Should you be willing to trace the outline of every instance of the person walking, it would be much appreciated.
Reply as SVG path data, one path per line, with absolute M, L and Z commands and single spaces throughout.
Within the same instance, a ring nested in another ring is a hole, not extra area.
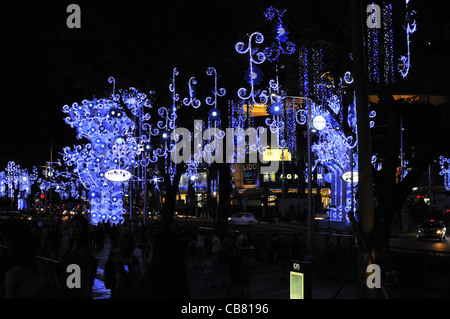
M 138 258 L 133 254 L 135 250 L 136 244 L 133 234 L 127 232 L 123 234 L 120 243 L 120 248 L 118 252 L 112 251 L 105 264 L 104 275 L 105 288 L 110 289 L 112 299 L 116 298 L 116 295 L 121 293 L 132 287 L 132 286 L 140 276 L 140 267 Z
M 92 287 L 96 272 L 96 268 L 98 261 L 93 256 L 89 241 L 89 223 L 87 219 L 80 215 L 76 215 L 70 220 L 68 229 L 69 237 L 69 246 L 61 261 L 62 270 L 60 286 L 61 292 L 60 297 L 67 299 L 88 299 L 92 297 Z M 67 272 L 69 265 L 75 265 L 79 267 L 81 273 L 80 280 L 80 289 L 75 289 L 68 287 L 67 281 L 72 273 Z
M 220 239 L 217 234 L 218 233 L 214 233 L 212 241 L 212 253 L 213 267 L 216 268 L 220 265 L 218 263 L 219 259 L 219 255 L 221 251 L 221 243 Z
M 205 286 L 206 288 L 213 287 L 214 287 L 213 274 L 213 266 L 212 259 L 210 254 L 207 254 L 203 262 L 204 274 Z
M 202 230 L 200 230 L 197 235 L 197 239 L 196 243 L 197 245 L 197 256 L 198 260 L 197 261 L 198 263 L 202 262 L 203 258 L 204 258 L 205 250 L 206 237 L 204 231 Z
M 151 260 L 149 268 L 133 286 L 117 298 L 130 299 L 142 298 L 145 299 L 190 299 L 191 297 L 186 275 L 186 268 L 183 260 L 182 253 L 178 236 L 172 232 L 162 232 L 154 235 L 152 239 L 152 245 Z
M 24 222 L 12 219 L 6 222 L 3 229 L 4 241 L 8 249 L 8 266 L 4 276 L 4 286 L 1 292 L 2 298 L 9 299 L 18 299 L 43 298 L 48 283 L 46 275 L 46 271 L 44 265 L 38 261 L 35 255 L 36 251 L 31 230 Z

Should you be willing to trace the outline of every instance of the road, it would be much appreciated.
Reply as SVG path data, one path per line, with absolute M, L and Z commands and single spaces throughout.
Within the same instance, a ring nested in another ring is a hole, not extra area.
M 442 241 L 433 240 L 421 241 L 418 240 L 414 237 L 401 237 L 397 238 L 390 238 L 390 247 L 396 249 L 408 250 L 419 251 L 429 251 L 435 253 L 443 253 L 450 254 L 450 241 L 448 238 Z
M 414 233 L 403 234 L 397 237 L 392 237 L 390 240 L 390 247 L 394 249 L 420 251 L 429 251 L 435 253 L 441 253 L 450 254 L 450 237 L 442 241 L 430 240 L 425 240 L 421 241 L 417 240 Z M 307 232 L 307 228 L 302 225 L 278 223 L 264 223 L 250 226 L 240 225 L 230 225 L 229 229 L 236 231 L 243 231 L 255 234 L 267 234 L 269 235 L 276 232 L 279 235 L 296 233 L 306 237 Z M 204 219 L 190 219 L 189 223 L 193 223 L 190 225 L 195 225 L 212 228 L 214 223 L 210 220 Z

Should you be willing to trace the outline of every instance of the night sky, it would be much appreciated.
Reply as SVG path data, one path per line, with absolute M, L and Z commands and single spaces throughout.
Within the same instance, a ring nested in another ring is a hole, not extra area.
M 203 98 L 212 90 L 211 79 L 204 74 L 208 66 L 214 66 L 220 75 L 221 85 L 228 90 L 227 99 L 235 98 L 237 89 L 245 84 L 244 73 L 248 65 L 247 57 L 236 53 L 234 46 L 239 41 L 246 42 L 248 34 L 258 30 L 265 35 L 267 43 L 272 40 L 273 23 L 265 20 L 264 11 L 271 5 L 279 9 L 286 9 L 284 21 L 290 32 L 288 36 L 298 47 L 324 44 L 327 67 L 335 71 L 342 70 L 351 51 L 349 1 L 198 1 L 13 1 L 5 6 L 6 22 L 2 48 L 7 57 L 3 59 L 0 140 L 0 171 L 10 159 L 26 167 L 43 164 L 50 159 L 50 150 L 53 146 L 53 161 L 59 158 L 62 147 L 83 143 L 75 139 L 76 133 L 64 121 L 63 105 L 88 99 L 105 97 L 112 88 L 107 80 L 109 76 L 115 77 L 118 89 L 133 86 L 144 92 L 156 90 L 156 105 L 167 105 L 170 98 L 168 87 L 174 66 L 180 70 L 178 91 L 185 98 L 189 76 L 196 76 L 199 83 L 197 87 L 199 96 Z M 450 32 L 447 1 L 411 0 L 417 9 L 418 30 L 412 37 L 412 69 L 410 77 L 398 85 L 400 91 L 428 90 L 430 94 L 450 95 L 449 64 Z M 288 95 L 297 95 L 295 77 L 298 72 L 295 62 L 286 62 L 287 67 L 283 74 Z M 72 2 L 81 7 L 81 29 L 68 29 L 66 8 Z

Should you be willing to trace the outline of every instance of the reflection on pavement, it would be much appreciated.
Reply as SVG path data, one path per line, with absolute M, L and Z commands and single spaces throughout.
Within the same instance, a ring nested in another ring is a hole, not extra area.
M 96 277 L 94 283 L 93 287 L 92 298 L 95 299 L 108 299 L 112 296 L 111 295 L 110 289 L 106 289 L 103 281 L 97 278 Z M 97 268 L 97 276 L 99 276 L 103 277 L 103 269 L 99 268 Z
M 110 292 L 110 290 L 105 288 L 104 284 L 101 280 L 97 279 L 95 279 L 93 289 L 93 299 L 108 299 L 111 297 Z

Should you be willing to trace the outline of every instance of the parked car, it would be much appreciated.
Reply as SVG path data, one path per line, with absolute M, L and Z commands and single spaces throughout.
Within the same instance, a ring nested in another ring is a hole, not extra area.
M 157 213 L 157 214 L 153 216 L 154 221 L 155 219 L 159 221 L 163 218 L 162 217 L 161 213 Z M 176 211 L 173 215 L 173 220 L 175 221 L 179 220 L 179 217 L 177 212 Z
M 253 214 L 249 213 L 237 213 L 239 214 L 234 214 L 228 218 L 228 220 L 230 224 L 241 225 L 253 225 L 257 223 L 258 222 L 256 218 Z
M 430 220 L 426 222 L 419 226 L 417 238 L 420 240 L 423 239 L 435 239 L 442 240 L 446 238 L 446 227 L 443 221 L 431 220 Z

